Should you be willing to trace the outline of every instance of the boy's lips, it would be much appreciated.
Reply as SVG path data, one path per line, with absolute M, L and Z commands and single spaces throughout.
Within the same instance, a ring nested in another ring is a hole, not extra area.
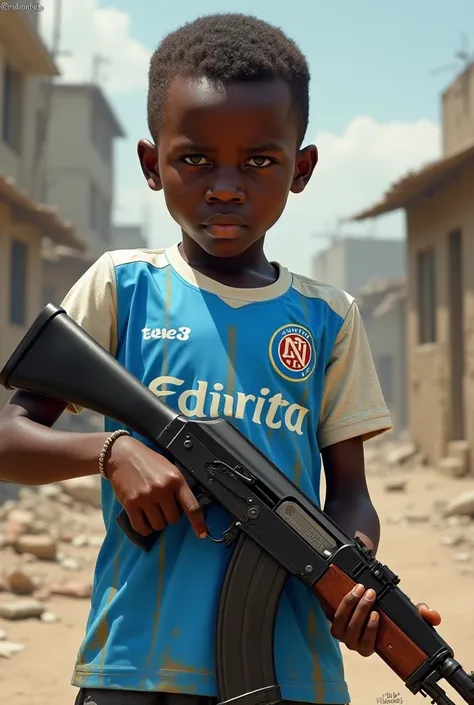
M 214 225 L 219 226 L 223 226 L 246 227 L 246 223 L 238 216 L 233 214 L 215 214 L 203 222 L 204 226 Z
M 227 238 L 232 239 L 238 237 L 242 234 L 242 231 L 248 227 L 244 221 L 238 216 L 231 214 L 215 214 L 206 220 L 203 224 L 204 229 L 212 236 L 219 238 Z

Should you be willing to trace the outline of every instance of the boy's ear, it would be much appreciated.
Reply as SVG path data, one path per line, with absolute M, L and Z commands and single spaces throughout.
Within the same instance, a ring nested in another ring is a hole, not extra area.
M 318 151 L 316 145 L 309 145 L 298 152 L 295 167 L 295 172 L 290 191 L 294 193 L 300 193 L 304 190 L 310 179 L 318 161 Z
M 162 186 L 158 169 L 158 155 L 157 148 L 153 143 L 148 140 L 143 139 L 138 142 L 137 149 L 138 156 L 141 168 L 150 189 L 156 191 L 161 190 Z

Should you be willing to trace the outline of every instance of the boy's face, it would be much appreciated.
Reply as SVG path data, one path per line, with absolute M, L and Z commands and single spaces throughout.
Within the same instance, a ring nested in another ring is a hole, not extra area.
M 140 161 L 150 188 L 163 191 L 169 212 L 185 233 L 210 255 L 221 257 L 234 257 L 243 253 L 280 219 L 290 191 L 297 193 L 304 189 L 317 162 L 317 150 L 313 145 L 298 151 L 298 124 L 289 88 L 284 81 L 232 83 L 219 88 L 204 79 L 197 80 L 177 78 L 170 85 L 167 98 L 166 113 L 156 147 L 143 139 L 138 146 Z

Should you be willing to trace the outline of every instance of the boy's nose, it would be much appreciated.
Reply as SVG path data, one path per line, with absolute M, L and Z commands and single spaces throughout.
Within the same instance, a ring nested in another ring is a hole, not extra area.
M 243 203 L 245 199 L 245 195 L 243 190 L 236 180 L 226 177 L 216 179 L 213 184 L 208 187 L 206 194 L 206 201 L 209 203 L 223 202 L 228 203 Z

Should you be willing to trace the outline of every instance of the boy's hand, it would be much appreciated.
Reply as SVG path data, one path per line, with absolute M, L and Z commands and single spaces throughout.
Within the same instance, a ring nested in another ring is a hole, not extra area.
M 134 529 L 140 534 L 146 536 L 154 530 L 160 531 L 168 524 L 178 523 L 184 510 L 197 536 L 204 539 L 207 535 L 207 529 L 201 507 L 179 470 L 169 461 L 134 438 L 124 436 L 117 439 L 112 446 L 106 469 L 107 474 L 117 498 L 125 510 Z
M 373 654 L 375 650 L 375 644 L 379 621 L 379 614 L 372 610 L 375 599 L 375 592 L 371 590 L 365 590 L 364 586 L 358 585 L 343 598 L 336 611 L 332 623 L 331 632 L 332 636 L 345 644 L 348 649 L 356 651 L 362 656 L 367 657 Z M 441 621 L 440 615 L 423 603 L 419 603 L 417 607 L 422 617 L 433 626 L 438 626 Z

